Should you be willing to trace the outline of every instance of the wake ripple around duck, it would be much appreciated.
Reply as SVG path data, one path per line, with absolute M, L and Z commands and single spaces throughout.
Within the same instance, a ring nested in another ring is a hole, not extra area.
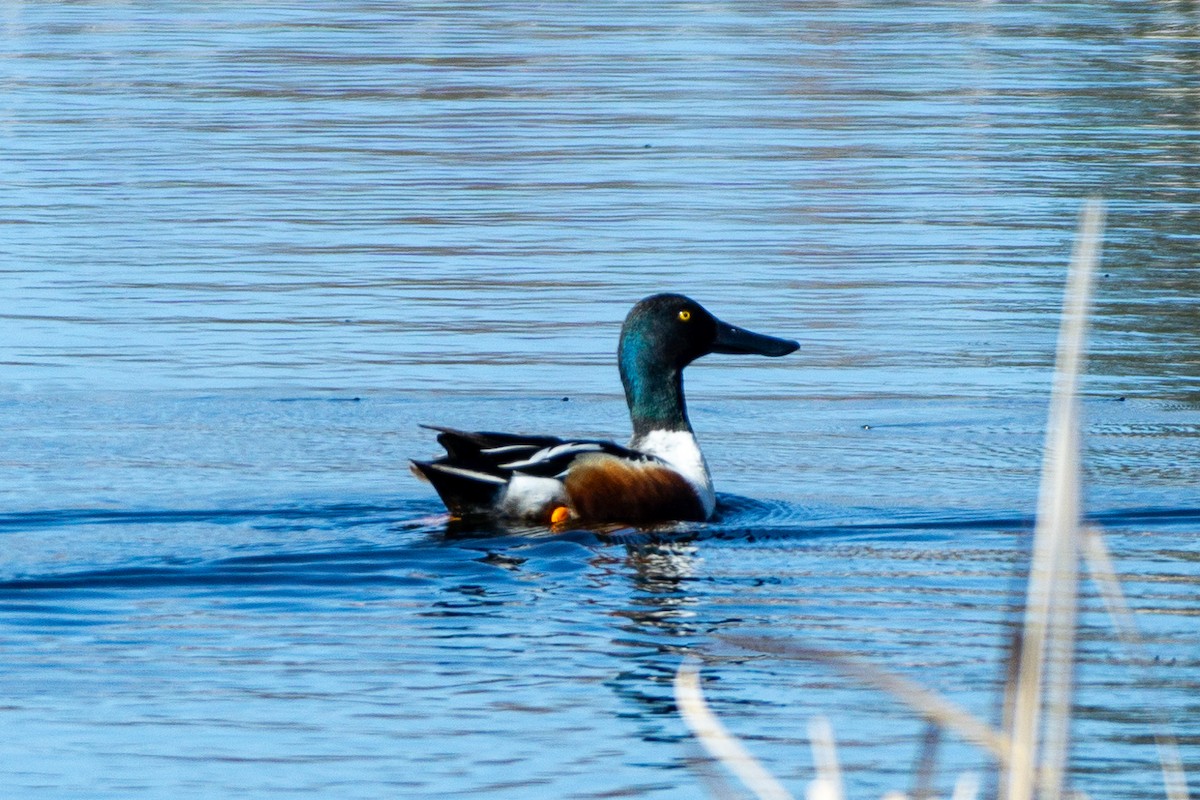
M 506 559 L 584 560 L 615 545 L 712 540 L 749 544 L 769 539 L 778 545 L 868 541 L 921 543 L 997 534 L 1019 536 L 1033 529 L 1032 515 L 982 511 L 824 507 L 721 494 L 717 519 L 707 523 L 685 523 L 642 529 L 615 527 L 564 530 L 450 520 L 430 503 L 336 503 L 304 507 L 159 510 L 60 509 L 0 514 L 0 535 L 16 554 L 0 582 L 0 598 L 11 600 L 31 592 L 119 592 L 123 590 L 187 589 L 219 591 L 222 587 L 255 586 L 297 591 L 355 589 L 443 580 L 448 572 L 473 573 L 475 564 L 503 565 Z M 1200 529 L 1200 508 L 1119 508 L 1095 513 L 1089 519 L 1103 527 L 1143 531 Z M 73 553 L 71 540 L 92 541 L 97 528 L 111 528 L 111 541 L 98 553 Z

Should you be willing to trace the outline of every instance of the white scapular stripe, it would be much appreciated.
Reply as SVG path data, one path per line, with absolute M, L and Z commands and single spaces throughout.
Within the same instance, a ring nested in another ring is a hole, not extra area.
M 502 468 L 516 470 L 524 469 L 549 460 L 571 453 L 595 452 L 601 450 L 601 446 L 596 443 L 570 442 L 541 450 L 536 453 L 528 459 L 501 465 Z
M 479 472 L 472 470 L 440 464 L 432 464 L 432 468 L 444 473 L 451 474 L 466 478 L 472 480 L 499 485 L 503 485 L 507 482 L 502 478 L 485 473 Z

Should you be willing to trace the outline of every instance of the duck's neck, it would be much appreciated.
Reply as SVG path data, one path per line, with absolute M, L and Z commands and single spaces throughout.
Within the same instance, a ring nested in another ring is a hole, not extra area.
M 622 342 L 619 358 L 619 367 L 632 422 L 635 439 L 655 431 L 692 431 L 687 415 L 682 382 L 682 370 L 669 367 L 649 357 L 643 349 Z

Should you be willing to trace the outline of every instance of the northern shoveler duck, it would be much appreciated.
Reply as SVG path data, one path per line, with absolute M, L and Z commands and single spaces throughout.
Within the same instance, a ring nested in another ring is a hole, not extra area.
M 637 302 L 624 321 L 618 347 L 618 363 L 634 431 L 629 447 L 602 440 L 577 440 L 487 432 L 468 432 L 431 425 L 447 455 L 432 461 L 412 461 L 415 474 L 431 482 L 449 511 L 456 516 L 493 515 L 552 525 L 569 521 L 642 524 L 682 520 L 703 521 L 714 515 L 715 498 L 710 475 L 686 413 L 681 371 L 698 358 L 711 353 L 750 354 L 779 357 L 797 350 L 798 342 L 758 334 L 718 320 L 695 301 L 678 294 L 657 294 Z

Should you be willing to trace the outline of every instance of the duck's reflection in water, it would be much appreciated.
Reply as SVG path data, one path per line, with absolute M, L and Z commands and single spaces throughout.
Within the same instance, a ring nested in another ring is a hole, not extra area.
M 613 612 L 628 619 L 632 623 L 623 629 L 635 634 L 652 627 L 658 636 L 689 637 L 697 633 L 694 624 L 698 600 L 689 590 L 696 576 L 699 558 L 697 545 L 691 542 L 654 542 L 627 545 L 625 562 L 634 592 L 629 607 Z M 678 645 L 664 645 L 668 652 L 686 651 L 687 644 L 682 642 Z
M 627 607 L 614 610 L 616 635 L 612 641 L 614 655 L 619 656 L 625 666 L 606 684 L 628 705 L 627 718 L 637 721 L 637 735 L 647 742 L 680 741 L 688 738 L 680 726 L 673 723 L 677 718 L 671 683 L 679 661 L 697 644 L 704 633 L 698 614 L 699 599 L 692 590 L 700 559 L 696 543 L 675 541 L 628 544 L 622 563 L 608 566 L 622 570 L 632 589 Z

